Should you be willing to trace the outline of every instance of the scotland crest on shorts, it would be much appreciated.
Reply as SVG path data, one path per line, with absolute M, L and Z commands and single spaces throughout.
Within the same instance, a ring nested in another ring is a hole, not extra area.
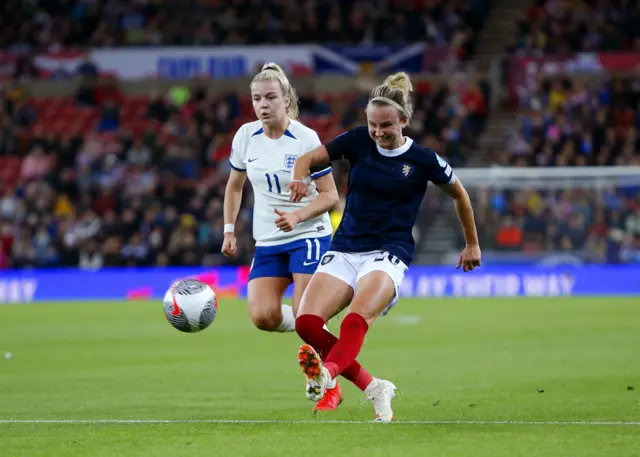
M 285 154 L 284 163 L 286 169 L 289 170 L 293 169 L 296 159 L 297 161 L 297 156 L 293 154 Z
M 322 258 L 321 262 L 321 265 L 325 265 L 329 263 L 334 259 L 334 255 L 332 254 L 327 254 Z

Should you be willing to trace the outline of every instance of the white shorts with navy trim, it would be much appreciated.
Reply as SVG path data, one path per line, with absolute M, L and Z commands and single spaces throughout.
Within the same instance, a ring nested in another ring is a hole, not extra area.
M 398 303 L 399 293 L 399 289 L 403 282 L 405 273 L 408 268 L 400 259 L 387 251 L 379 250 L 362 253 L 358 253 L 331 251 L 326 252 L 322 258 L 316 272 L 330 275 L 350 285 L 355 292 L 357 282 L 368 273 L 375 271 L 382 271 L 388 274 L 394 283 L 395 289 L 394 297 L 382 314 L 384 316 Z

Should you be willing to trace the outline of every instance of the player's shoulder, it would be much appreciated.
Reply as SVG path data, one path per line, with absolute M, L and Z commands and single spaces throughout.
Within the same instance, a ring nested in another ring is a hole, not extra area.
M 237 129 L 232 141 L 232 147 L 230 160 L 233 167 L 239 170 L 243 170 L 247 167 L 244 161 L 246 159 L 247 151 L 251 145 L 250 138 L 260 133 L 262 128 L 262 124 L 258 119 L 257 121 L 249 122 L 242 125 Z
M 316 131 L 297 120 L 292 119 L 288 128 L 289 135 L 295 139 L 300 140 L 306 142 L 310 141 L 313 142 L 317 142 L 319 137 Z
M 437 185 L 441 185 L 454 182 L 456 178 L 452 168 L 445 159 L 440 156 L 436 151 L 423 145 L 419 144 L 414 141 L 410 149 L 412 159 L 423 171 L 426 175 L 428 179 Z
M 259 119 L 254 121 L 248 122 L 241 125 L 236 132 L 236 137 L 244 138 L 248 138 L 256 134 L 261 133 L 262 127 L 262 123 Z
M 373 143 L 368 131 L 368 127 L 364 126 L 357 126 L 346 131 L 337 136 L 335 140 L 342 142 L 357 143 Z
M 368 127 L 366 126 L 357 126 L 344 133 L 351 135 L 353 138 L 361 140 L 373 141 L 370 136 L 369 134 Z
M 446 161 L 434 150 L 428 147 L 423 145 L 416 141 L 412 141 L 412 144 L 409 150 L 412 156 L 417 159 L 423 164 L 429 166 L 437 165 L 444 168 L 448 165 Z

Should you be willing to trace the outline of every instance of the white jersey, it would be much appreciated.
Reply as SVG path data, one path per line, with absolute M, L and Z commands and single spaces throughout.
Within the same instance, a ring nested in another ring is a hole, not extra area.
M 320 146 L 321 142 L 316 132 L 295 120 L 291 120 L 288 128 L 282 137 L 276 140 L 268 137 L 264 134 L 261 121 L 256 121 L 244 124 L 234 136 L 230 161 L 231 166 L 238 171 L 246 171 L 254 192 L 253 235 L 257 246 L 271 246 L 280 245 L 306 238 L 322 237 L 332 234 L 330 218 L 328 213 L 300 223 L 292 232 L 284 232 L 274 224 L 277 217 L 275 209 L 285 212 L 293 212 L 305 206 L 319 194 L 313 181 L 309 186 L 309 195 L 297 203 L 290 202 L 288 187 L 292 178 L 293 165 L 298 157 Z M 312 170 L 311 178 L 316 179 L 331 172 L 333 168 L 329 165 L 321 169 Z

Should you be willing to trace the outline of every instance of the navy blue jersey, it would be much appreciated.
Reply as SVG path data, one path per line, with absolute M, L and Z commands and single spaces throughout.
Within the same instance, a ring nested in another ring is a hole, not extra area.
M 377 145 L 369 135 L 367 127 L 357 127 L 337 137 L 326 145 L 331 160 L 347 159 L 350 164 L 349 181 L 344 214 L 329 249 L 341 252 L 366 252 L 385 249 L 408 265 L 412 262 L 414 251 L 414 241 L 412 232 L 429 180 L 438 186 L 455 182 L 455 176 L 450 166 L 435 152 L 414 142 L 408 138 L 403 146 L 393 151 L 384 150 Z

